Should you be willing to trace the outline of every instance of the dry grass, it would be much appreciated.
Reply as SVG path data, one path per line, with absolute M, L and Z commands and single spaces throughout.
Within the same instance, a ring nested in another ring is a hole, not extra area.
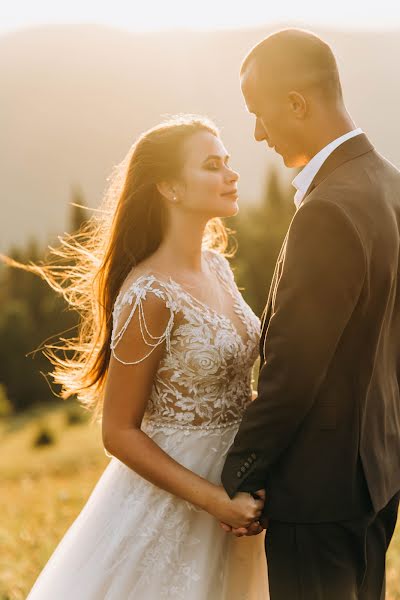
M 400 600 L 400 519 L 398 519 L 397 529 L 396 529 L 387 557 L 387 587 L 386 600 Z
M 24 600 L 39 572 L 57 544 L 84 504 L 108 461 L 101 446 L 100 428 L 85 423 L 68 427 L 65 418 L 65 407 L 61 407 L 49 413 L 11 422 L 13 429 L 6 431 L 4 425 L 0 430 L 0 513 L 2 517 L 0 527 L 0 600 Z M 387 600 L 400 600 L 400 522 L 388 554 L 388 581 Z M 35 449 L 31 445 L 39 424 L 43 420 L 57 435 L 57 444 Z
M 25 424 L 20 424 L 16 430 L 8 433 L 2 432 L 0 439 L 0 512 L 2 516 L 0 530 L 0 600 L 21 600 L 25 598 L 35 579 L 59 541 L 82 507 L 108 461 L 102 449 L 99 428 L 86 423 L 67 427 L 63 408 L 46 415 L 45 422 L 57 435 L 57 444 L 33 449 L 32 442 L 43 417 L 33 418 Z

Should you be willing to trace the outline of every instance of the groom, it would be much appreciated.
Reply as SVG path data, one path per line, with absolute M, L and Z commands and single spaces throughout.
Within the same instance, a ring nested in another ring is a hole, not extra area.
M 249 405 L 223 469 L 222 482 L 231 498 L 239 491 L 254 492 L 266 488 L 265 520 L 268 524 L 266 542 L 271 600 L 383 600 L 385 595 L 385 555 L 396 523 L 400 485 L 400 281 L 399 262 L 400 236 L 400 172 L 377 152 L 361 129 L 356 128 L 344 105 L 336 61 L 329 46 L 315 35 L 293 28 L 273 34 L 254 47 L 241 66 L 242 91 L 249 111 L 256 117 L 254 136 L 281 155 L 287 167 L 304 167 L 294 181 L 296 211 L 278 259 L 262 324 L 261 365 L 257 399 Z

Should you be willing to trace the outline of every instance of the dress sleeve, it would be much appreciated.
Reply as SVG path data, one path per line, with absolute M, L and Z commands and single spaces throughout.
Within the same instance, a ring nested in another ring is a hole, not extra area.
M 153 276 L 145 276 L 136 281 L 123 293 L 119 295 L 115 303 L 113 313 L 113 327 L 110 346 L 112 355 L 116 360 L 125 365 L 135 365 L 145 360 L 159 346 L 165 343 L 167 352 L 170 352 L 171 338 L 177 307 L 167 283 L 159 281 Z

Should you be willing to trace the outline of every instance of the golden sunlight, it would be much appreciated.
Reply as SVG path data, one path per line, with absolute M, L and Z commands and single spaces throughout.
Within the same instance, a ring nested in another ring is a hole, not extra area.
M 56 3 L 46 0 L 33 3 L 28 0 L 18 0 L 0 11 L 0 32 L 33 26 L 54 23 L 95 23 L 138 31 L 162 30 L 179 28 L 200 29 L 236 28 L 259 26 L 265 24 L 288 22 L 304 26 L 313 25 L 338 26 L 345 28 L 392 28 L 400 25 L 400 6 L 395 0 L 383 0 L 378 3 L 368 0 L 364 1 L 361 11 L 359 4 L 340 0 L 330 5 L 319 0 L 305 0 L 300 4 L 294 0 L 285 0 L 274 3 L 261 3 L 257 0 L 248 0 L 244 9 L 242 2 L 233 3 L 225 0 L 216 3 L 212 0 L 204 0 L 200 3 L 188 2 L 181 0 L 149 0 L 145 2 L 120 0 L 111 3 L 101 2 L 72 0 L 67 3 Z

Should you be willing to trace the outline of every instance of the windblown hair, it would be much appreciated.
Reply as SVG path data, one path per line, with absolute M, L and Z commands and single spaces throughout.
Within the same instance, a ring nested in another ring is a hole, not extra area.
M 61 385 L 61 398 L 76 396 L 83 405 L 94 412 L 94 419 L 100 416 L 103 401 L 104 387 L 109 364 L 113 306 L 122 284 L 132 268 L 155 252 L 163 239 L 168 223 L 167 209 L 157 186 L 159 182 L 179 177 L 184 163 L 183 146 L 187 138 L 200 131 L 207 131 L 219 138 L 219 134 L 213 123 L 202 117 L 191 115 L 182 115 L 164 122 L 144 133 L 133 146 L 121 164 L 115 169 L 101 207 L 77 233 L 64 236 L 59 247 L 50 249 L 50 260 L 43 264 L 22 265 L 9 259 L 8 263 L 40 275 L 55 291 L 63 296 L 71 309 L 78 311 L 80 317 L 77 336 L 71 339 L 60 337 L 58 343 L 45 345 L 44 351 L 54 365 L 51 375 L 55 383 Z M 222 252 L 226 250 L 228 238 L 226 229 L 220 219 L 216 218 L 208 222 L 203 241 L 204 246 Z
M 251 49 L 241 65 L 241 74 L 245 71 L 251 63 L 256 64 L 260 79 L 269 79 L 272 85 L 284 82 L 285 86 L 293 89 L 311 86 L 319 90 L 326 100 L 342 100 L 342 90 L 336 58 L 329 44 L 313 33 L 305 30 L 294 28 L 287 28 L 271 34 Z

